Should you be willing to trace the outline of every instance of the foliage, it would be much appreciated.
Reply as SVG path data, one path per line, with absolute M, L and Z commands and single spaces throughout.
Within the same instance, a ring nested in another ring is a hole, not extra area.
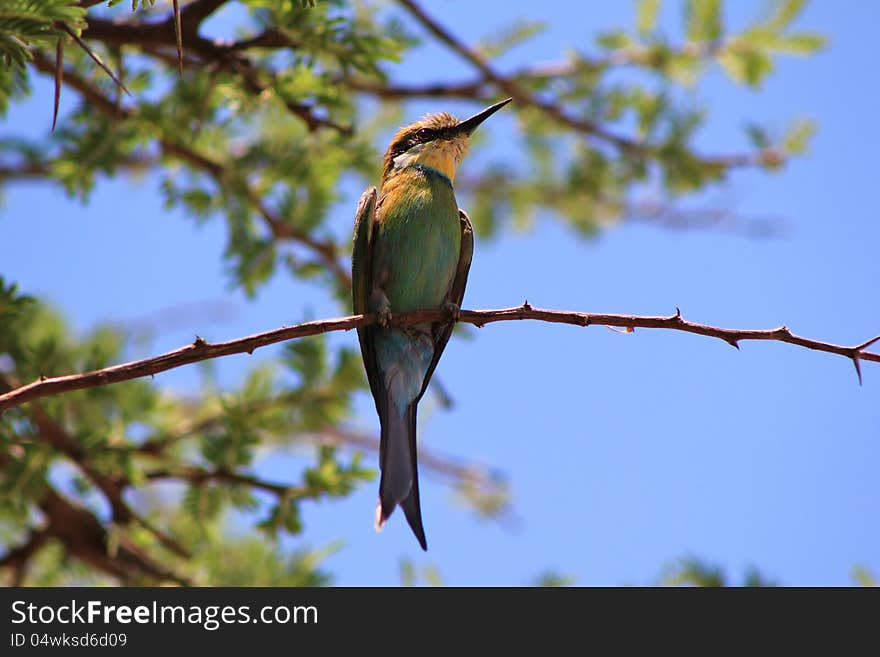
M 771 580 L 767 579 L 754 567 L 748 569 L 743 578 L 741 584 L 734 584 L 721 567 L 692 557 L 679 560 L 668 568 L 666 573 L 660 580 L 660 585 L 669 586 L 722 587 L 731 586 L 756 587 L 772 587 L 778 585 Z
M 401 102 L 417 98 L 472 101 L 475 108 L 511 94 L 518 128 L 518 158 L 492 161 L 455 183 L 482 237 L 530 224 L 544 210 L 583 236 L 632 216 L 646 190 L 660 190 L 660 202 L 675 212 L 675 199 L 722 183 L 738 168 L 776 169 L 806 149 L 814 126 L 801 121 L 779 136 L 763 125 L 747 123 L 747 150 L 705 155 L 696 142 L 710 115 L 693 94 L 705 74 L 719 65 L 736 85 L 765 85 L 779 55 L 810 54 L 823 45 L 822 36 L 792 28 L 803 2 L 778 0 L 767 15 L 740 29 L 729 29 L 720 0 L 688 0 L 680 27 L 661 26 L 658 0 L 640 0 L 634 28 L 601 31 L 592 48 L 576 43 L 562 61 L 501 73 L 494 61 L 541 32 L 541 23 L 515 18 L 508 26 L 489 26 L 477 47 L 446 39 L 409 3 L 192 0 L 179 13 L 183 50 L 178 54 L 175 21 L 163 3 L 143 2 L 95 4 L 69 0 L 0 0 L 0 117 L 41 75 L 57 81 L 62 110 L 54 133 L 36 141 L 13 134 L 0 139 L 0 184 L 35 178 L 62 186 L 70 196 L 86 203 L 102 176 L 153 174 L 167 207 L 182 207 L 194 222 L 224 221 L 228 243 L 223 254 L 231 284 L 253 295 L 279 270 L 322 287 L 341 302 L 348 294 L 347 256 L 349 235 L 334 229 L 330 216 L 350 182 L 376 184 L 384 136 L 402 117 Z M 321 584 L 330 580 L 319 564 L 328 550 L 275 550 L 283 536 L 304 534 L 302 506 L 319 499 L 343 497 L 376 474 L 356 454 L 366 441 L 349 430 L 353 396 L 365 387 L 358 354 L 314 338 L 288 346 L 271 365 L 253 369 L 235 390 L 219 391 L 210 378 L 190 395 L 173 394 L 145 381 L 95 388 L 27 404 L 0 415 L 0 540 L 9 547 L 3 561 L 14 581 L 36 584 L 168 581 L 201 584 Z M 92 369 L 118 362 L 130 354 L 133 336 L 116 325 L 101 326 L 78 338 L 54 311 L 0 279 L 0 389 L 10 389 L 42 376 Z M 428 79 L 417 85 L 397 82 L 395 65 L 424 42 L 453 51 L 474 70 L 460 79 Z M 481 514 L 496 518 L 510 503 L 506 484 L 456 465 L 444 471 L 463 498 Z M 289 482 L 266 481 L 258 472 L 262 456 L 291 445 L 304 453 L 302 471 Z M 119 75 L 130 95 L 112 81 L 82 48 L 87 47 Z M 537 580 L 543 584 L 567 584 L 568 578 L 549 572 Z M 225 19 L 208 25 L 204 21 L 221 10 Z
M 668 566 L 657 583 L 662 586 L 726 587 L 771 587 L 780 586 L 777 582 L 767 577 L 754 566 L 747 568 L 739 582 L 734 582 L 728 573 L 718 565 L 693 557 L 685 557 Z M 851 576 L 854 584 L 861 586 L 877 586 L 876 579 L 865 567 L 854 567 Z
M 26 92 L 28 81 L 27 65 L 33 58 L 28 46 L 43 47 L 53 47 L 60 40 L 67 38 L 67 33 L 58 26 L 62 23 L 77 31 L 84 27 L 85 10 L 67 0 L 3 0 L 0 4 L 0 114 L 7 112 L 10 99 Z
M 711 588 L 724 587 L 776 587 L 778 583 L 766 577 L 761 571 L 754 567 L 747 568 L 739 583 L 734 582 L 729 573 L 719 565 L 694 557 L 685 557 L 668 565 L 655 583 L 659 586 L 682 586 Z M 443 580 L 439 570 L 434 566 L 427 566 L 421 569 L 416 568 L 411 561 L 405 560 L 401 562 L 400 574 L 401 583 L 406 586 L 415 586 L 421 583 L 431 586 L 443 586 Z M 527 585 L 543 587 L 561 587 L 577 585 L 578 581 L 575 576 L 558 572 L 554 570 L 547 570 L 532 579 Z M 862 566 L 857 566 L 852 569 L 852 580 L 857 585 L 867 587 L 878 586 L 877 581 L 873 574 Z

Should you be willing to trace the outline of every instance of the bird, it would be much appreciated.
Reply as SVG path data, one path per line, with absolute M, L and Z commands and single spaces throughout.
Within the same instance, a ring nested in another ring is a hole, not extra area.
M 379 464 L 381 473 L 375 525 L 379 531 L 399 504 L 422 550 L 428 549 L 421 513 L 418 482 L 416 425 L 417 405 L 425 392 L 459 315 L 474 250 L 473 227 L 468 215 L 457 206 L 453 185 L 456 170 L 467 150 L 470 138 L 478 126 L 513 99 L 507 98 L 462 121 L 447 112 L 432 113 L 396 131 L 385 154 L 380 188 L 370 187 L 362 194 L 356 210 L 352 256 L 352 303 L 355 314 L 376 314 L 377 322 L 357 329 L 365 370 L 380 422 Z M 391 314 L 429 309 L 445 309 L 448 319 L 405 326 L 389 325 Z

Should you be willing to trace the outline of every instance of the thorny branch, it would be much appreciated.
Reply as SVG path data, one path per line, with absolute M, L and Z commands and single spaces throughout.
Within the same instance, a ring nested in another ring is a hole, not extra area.
M 371 325 L 377 321 L 375 315 L 369 314 L 306 322 L 220 343 L 210 343 L 199 337 L 191 344 L 155 357 L 121 364 L 89 372 L 41 379 L 0 395 L 0 413 L 8 409 L 45 396 L 87 388 L 93 388 L 152 375 L 188 364 L 234 354 L 252 353 L 255 349 L 288 340 Z M 518 307 L 493 310 L 461 310 L 458 321 L 479 326 L 499 321 L 530 320 L 568 324 L 584 327 L 595 325 L 625 328 L 628 333 L 637 328 L 671 329 L 720 339 L 737 348 L 740 342 L 748 340 L 778 341 L 842 356 L 852 360 L 861 383 L 860 360 L 880 362 L 880 353 L 867 351 L 868 347 L 880 340 L 880 335 L 855 346 L 838 345 L 794 335 L 786 326 L 770 329 L 730 329 L 692 322 L 684 319 L 678 310 L 671 316 L 650 316 L 590 313 L 537 309 L 526 303 Z M 449 320 L 449 314 L 442 310 L 425 310 L 392 316 L 392 324 L 403 326 L 424 322 Z

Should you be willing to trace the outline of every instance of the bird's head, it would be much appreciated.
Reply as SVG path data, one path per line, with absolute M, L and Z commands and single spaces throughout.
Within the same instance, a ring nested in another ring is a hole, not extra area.
M 460 121 L 451 114 L 444 112 L 427 115 L 420 120 L 399 129 L 393 138 L 384 158 L 384 178 L 394 175 L 395 171 L 418 165 L 435 170 L 452 180 L 458 165 L 466 152 L 470 136 L 482 122 L 512 100 L 508 98 L 487 108 L 467 119 Z

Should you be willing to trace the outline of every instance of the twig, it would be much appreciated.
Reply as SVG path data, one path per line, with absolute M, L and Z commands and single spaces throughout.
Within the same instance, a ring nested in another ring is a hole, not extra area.
M 369 314 L 314 321 L 277 329 L 220 343 L 209 343 L 198 336 L 191 344 L 155 357 L 121 364 L 89 372 L 41 379 L 0 395 L 0 412 L 38 398 L 70 391 L 101 386 L 153 375 L 184 365 L 229 355 L 243 353 L 251 354 L 255 349 L 288 340 L 371 325 L 377 321 L 375 315 Z M 498 321 L 529 320 L 568 324 L 584 327 L 594 325 L 620 327 L 631 331 L 637 328 L 671 329 L 720 339 L 737 348 L 742 340 L 780 341 L 810 349 L 839 355 L 852 360 L 861 383 L 860 360 L 880 362 L 880 353 L 866 351 L 868 347 L 880 340 L 880 335 L 855 346 L 837 345 L 794 335 L 786 326 L 770 329 L 729 329 L 691 322 L 683 319 L 679 311 L 669 316 L 650 316 L 590 313 L 536 309 L 526 302 L 522 306 L 495 310 L 461 310 L 458 321 L 479 326 Z M 392 316 L 393 325 L 405 326 L 418 323 L 449 320 L 448 313 L 442 310 L 427 310 Z
M 288 486 L 284 484 L 267 481 L 249 474 L 238 473 L 220 469 L 212 470 L 191 466 L 171 468 L 145 472 L 145 478 L 152 481 L 163 480 L 183 480 L 195 484 L 201 484 L 212 481 L 241 485 L 271 493 L 279 497 L 287 497 L 291 499 L 300 499 L 317 497 L 325 491 L 317 488 L 298 486 Z

